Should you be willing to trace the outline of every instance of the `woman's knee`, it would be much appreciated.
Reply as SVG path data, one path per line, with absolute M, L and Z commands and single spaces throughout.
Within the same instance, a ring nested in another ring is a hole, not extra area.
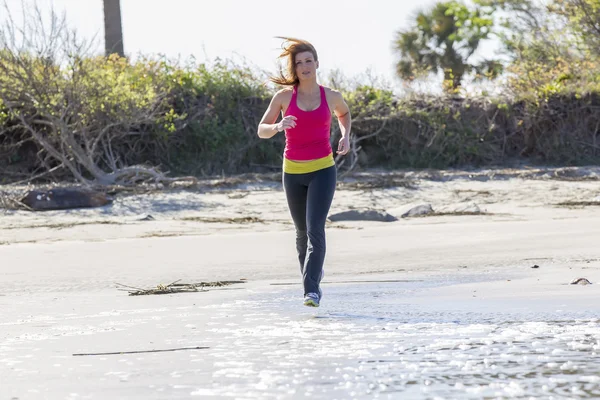
M 316 247 L 325 248 L 325 232 L 324 228 L 311 228 L 309 227 L 307 234 L 308 238 L 313 246 L 314 247 Z

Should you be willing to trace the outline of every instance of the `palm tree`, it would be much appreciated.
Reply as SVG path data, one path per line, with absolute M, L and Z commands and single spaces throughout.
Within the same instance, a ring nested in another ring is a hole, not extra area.
M 121 15 L 120 0 L 103 0 L 104 8 L 105 55 L 107 56 L 116 52 L 119 56 L 124 57 L 124 49 L 122 28 Z
M 467 62 L 477 49 L 481 41 L 488 38 L 493 20 L 478 9 L 471 11 L 463 4 L 456 1 L 449 2 L 437 3 L 429 13 L 419 12 L 416 17 L 416 26 L 412 29 L 398 32 L 394 44 L 394 48 L 400 55 L 400 60 L 397 65 L 397 74 L 404 79 L 413 79 L 416 74 L 423 71 L 433 73 L 443 71 L 445 88 L 452 90 L 459 88 L 465 75 L 473 70 L 491 77 L 499 74 L 501 67 L 499 63 L 493 60 L 485 60 L 480 64 L 474 65 Z

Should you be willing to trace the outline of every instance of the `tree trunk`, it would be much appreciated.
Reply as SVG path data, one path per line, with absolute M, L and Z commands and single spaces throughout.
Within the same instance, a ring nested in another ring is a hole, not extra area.
M 122 27 L 121 17 L 120 0 L 103 0 L 104 8 L 104 19 L 105 41 L 105 55 L 108 56 L 116 52 L 119 56 L 124 57 L 124 49 Z

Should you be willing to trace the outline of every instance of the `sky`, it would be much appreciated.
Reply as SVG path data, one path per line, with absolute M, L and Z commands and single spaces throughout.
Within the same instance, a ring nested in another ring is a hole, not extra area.
M 319 55 L 321 77 L 333 70 L 339 70 L 348 78 L 363 76 L 368 72 L 394 86 L 400 83 L 394 76 L 395 55 L 391 46 L 397 30 L 409 28 L 416 12 L 434 4 L 435 0 L 305 0 L 299 1 L 263 0 L 121 0 L 123 31 L 126 55 L 163 55 L 184 60 L 192 56 L 199 62 L 210 61 L 219 58 L 242 60 L 249 65 L 272 73 L 276 72 L 276 59 L 282 42 L 274 36 L 298 37 L 310 41 L 315 47 Z M 83 37 L 96 39 L 98 54 L 103 52 L 103 0 L 36 0 L 44 11 L 53 7 L 58 11 L 66 11 L 67 20 Z M 20 15 L 22 0 L 4 0 L 13 14 Z

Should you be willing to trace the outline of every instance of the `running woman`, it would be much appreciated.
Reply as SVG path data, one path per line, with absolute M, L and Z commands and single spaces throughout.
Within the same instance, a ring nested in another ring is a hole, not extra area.
M 304 287 L 304 306 L 319 307 L 322 296 L 320 284 L 323 277 L 326 248 L 325 224 L 334 195 L 337 179 L 337 171 L 330 142 L 330 127 L 333 113 L 337 118 L 341 133 L 341 137 L 337 147 L 337 154 L 344 155 L 349 152 L 349 139 L 351 127 L 351 116 L 350 111 L 340 92 L 321 85 L 317 82 L 318 56 L 316 50 L 309 42 L 299 39 L 281 37 L 284 41 L 283 50 L 279 57 L 287 61 L 287 70 L 269 79 L 274 83 L 285 87 L 274 95 L 258 127 L 258 137 L 267 139 L 284 130 L 286 142 L 284 151 L 282 181 L 289 209 L 296 231 L 296 246 Z M 276 122 L 280 113 L 283 118 Z

